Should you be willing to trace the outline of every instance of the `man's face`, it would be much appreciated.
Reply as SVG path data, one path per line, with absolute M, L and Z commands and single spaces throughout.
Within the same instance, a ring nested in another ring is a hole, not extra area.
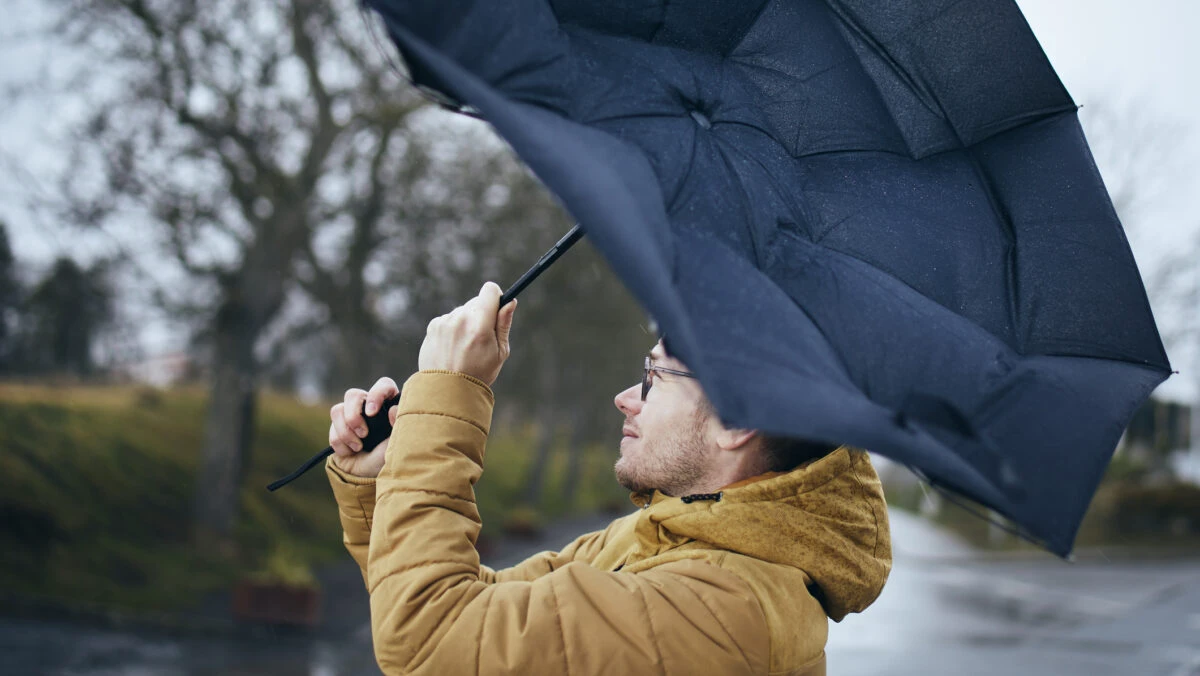
M 711 415 L 700 386 L 694 378 L 655 372 L 651 374 L 652 386 L 645 401 L 641 401 L 641 383 L 635 385 L 615 396 L 615 405 L 626 417 L 620 449 L 620 457 L 614 468 L 618 481 L 627 489 L 637 492 L 647 492 L 656 489 L 670 496 L 676 496 L 703 478 L 715 449 L 711 437 Z M 652 364 L 680 371 L 690 371 L 682 362 L 667 356 L 660 341 L 650 352 Z

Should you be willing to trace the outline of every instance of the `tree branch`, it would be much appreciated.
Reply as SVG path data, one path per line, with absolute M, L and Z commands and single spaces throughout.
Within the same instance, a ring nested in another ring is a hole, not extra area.
M 290 25 L 295 53 L 304 65 L 308 84 L 317 106 L 316 127 L 311 137 L 298 178 L 300 191 L 306 193 L 312 191 L 321 173 L 320 168 L 326 160 L 341 130 L 332 115 L 332 99 L 321 78 L 316 46 L 307 31 L 306 23 L 315 4 L 308 0 L 293 0 L 293 12 L 290 17 Z

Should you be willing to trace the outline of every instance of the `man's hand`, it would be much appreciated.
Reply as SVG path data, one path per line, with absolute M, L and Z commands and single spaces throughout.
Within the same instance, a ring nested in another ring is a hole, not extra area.
M 333 406 L 330 412 L 332 420 L 329 435 L 329 443 L 334 451 L 333 462 L 343 471 L 356 477 L 376 478 L 384 465 L 386 451 L 390 438 L 386 439 L 367 452 L 363 452 L 362 439 L 368 435 L 367 423 L 363 413 L 370 417 L 377 414 L 385 401 L 399 393 L 399 389 L 393 379 L 385 377 L 379 379 L 369 392 L 358 389 L 347 390 L 343 402 Z M 398 406 L 392 406 L 386 413 L 391 424 L 395 425 Z
M 430 322 L 425 339 L 420 349 L 418 364 L 420 370 L 445 370 L 470 375 L 490 385 L 496 380 L 503 364 L 510 354 L 509 335 L 517 303 L 515 299 L 500 310 L 499 303 L 502 293 L 498 284 L 489 281 L 481 289 L 479 295 L 448 314 L 436 318 Z

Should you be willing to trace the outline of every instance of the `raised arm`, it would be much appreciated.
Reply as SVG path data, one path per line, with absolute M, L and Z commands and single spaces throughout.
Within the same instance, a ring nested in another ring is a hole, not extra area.
M 338 506 L 345 547 L 359 566 L 365 581 L 368 550 L 376 496 L 376 479 L 357 477 L 343 472 L 330 460 L 325 468 Z M 571 562 L 589 563 L 603 545 L 608 529 L 582 535 L 558 551 L 546 551 L 538 553 L 511 567 L 498 570 L 480 565 L 480 580 L 487 583 L 514 581 L 531 581 L 556 570 Z
M 610 529 L 588 533 L 580 536 L 559 551 L 544 551 L 529 557 L 516 565 L 500 570 L 494 570 L 487 566 L 481 565 L 480 579 L 487 583 L 518 581 L 531 581 L 550 573 L 572 562 L 590 563 L 603 546 Z

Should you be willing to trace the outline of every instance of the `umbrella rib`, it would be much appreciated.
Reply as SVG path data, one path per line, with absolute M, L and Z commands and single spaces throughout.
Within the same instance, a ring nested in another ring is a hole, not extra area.
M 1033 535 L 1016 525 L 1014 521 L 1011 525 L 1003 522 L 975 509 L 965 501 L 959 498 L 961 494 L 957 491 L 936 481 L 915 466 L 905 464 L 909 471 L 925 482 L 952 504 L 973 516 L 1003 530 L 1008 533 L 1040 548 L 1049 549 L 1045 540 Z M 1002 514 L 1003 512 L 992 507 L 987 507 Z
M 765 175 L 776 194 L 780 196 L 787 206 L 793 219 L 797 223 L 810 223 L 809 219 L 803 208 L 794 202 L 795 196 L 789 191 L 783 190 L 775 176 L 758 157 L 733 144 L 724 142 L 733 150 L 758 165 Z M 762 131 L 758 127 L 741 122 L 734 122 L 730 124 L 744 125 Z
M 798 83 L 805 83 L 846 63 L 856 61 L 852 56 L 848 56 L 825 67 L 801 76 L 791 74 L 781 69 L 749 61 L 741 60 L 746 57 L 730 57 L 734 65 L 744 67 L 762 70 L 779 75 L 785 79 L 791 81 Z M 773 100 L 773 102 L 781 102 L 778 100 Z
M 661 113 L 649 113 L 610 115 L 593 118 L 585 118 L 580 120 L 581 124 L 593 125 L 610 122 L 619 121 L 641 119 L 665 119 L 678 120 L 683 118 L 679 113 L 671 113 L 663 112 Z
M 755 267 L 762 270 L 762 258 L 761 245 L 754 224 L 754 214 L 750 207 L 751 201 L 750 197 L 741 178 L 721 144 L 716 144 L 716 149 L 733 180 L 739 193 L 743 200 L 742 212 L 745 223 L 745 228 L 753 250 Z
M 928 110 L 935 112 L 951 131 L 961 147 L 965 146 L 962 137 L 935 95 L 923 87 L 904 70 L 888 50 L 876 39 L 859 25 L 842 6 L 840 2 L 830 2 L 828 6 L 847 28 L 874 51 L 887 66 L 892 73 L 905 85 Z M 879 83 L 868 74 L 868 79 L 871 83 L 877 95 L 887 110 L 892 111 L 879 88 Z M 910 156 L 916 153 L 904 134 L 894 116 L 889 115 L 899 134 L 909 148 Z M 963 0 L 959 0 L 953 4 L 958 4 Z
M 667 210 L 668 214 L 673 212 L 677 201 L 681 196 L 693 172 L 697 150 L 699 134 L 693 126 L 691 148 L 684 175 L 680 179 L 677 184 L 674 192 L 667 201 Z
M 982 132 L 972 145 L 985 141 L 1013 129 L 1033 124 L 1061 115 L 1074 114 L 1078 111 L 1079 107 L 1073 103 L 1067 105 L 1053 106 L 1025 112 L 992 122 L 980 128 Z
M 1006 302 L 1009 327 L 1009 338 L 1013 343 L 1020 336 L 1017 352 L 1025 355 L 1025 346 L 1029 340 L 1029 336 L 1024 334 L 1020 326 L 1020 313 L 1017 300 L 1020 296 L 1019 264 L 1016 247 L 1016 235 L 1011 215 L 1000 199 L 992 179 L 980 160 L 975 146 L 965 148 L 973 171 L 979 179 L 990 209 L 1001 225 L 1001 232 L 1007 244 L 1007 251 L 1004 260 L 1006 271 Z
M 647 43 L 654 44 L 660 31 L 665 27 L 668 8 L 671 0 L 662 0 L 662 4 L 661 13 L 657 21 L 657 24 L 646 40 Z

